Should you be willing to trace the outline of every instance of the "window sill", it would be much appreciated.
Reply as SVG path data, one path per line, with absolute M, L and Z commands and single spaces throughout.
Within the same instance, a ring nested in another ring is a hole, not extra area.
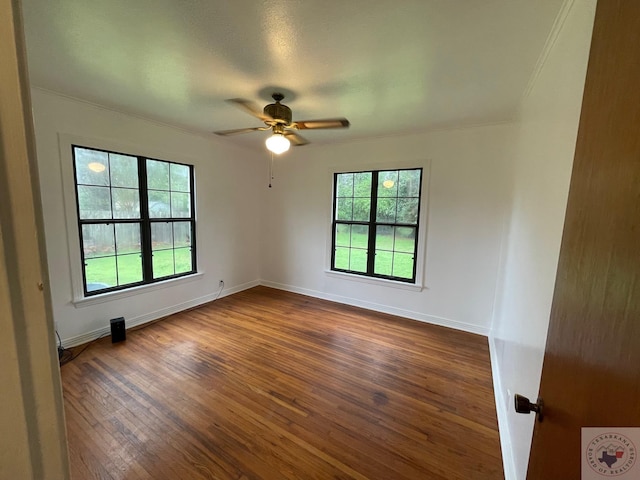
M 179 285 L 197 280 L 204 275 L 201 271 L 195 274 L 150 284 L 133 287 L 123 290 L 94 295 L 94 296 L 79 298 L 72 301 L 75 308 L 81 308 L 98 304 L 112 301 L 136 295 Z
M 422 291 L 425 287 L 420 284 L 412 284 L 384 279 L 351 274 L 329 270 L 325 270 L 325 274 L 328 276 L 338 278 L 344 280 L 356 281 L 373 285 L 388 287 L 412 291 Z

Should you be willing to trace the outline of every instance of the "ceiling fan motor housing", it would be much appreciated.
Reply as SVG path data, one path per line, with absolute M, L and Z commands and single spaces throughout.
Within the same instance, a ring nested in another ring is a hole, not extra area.
M 218 135 L 226 136 L 240 134 L 249 132 L 271 130 L 273 134 L 269 140 L 276 139 L 280 136 L 284 136 L 292 143 L 297 146 L 305 145 L 309 143 L 306 139 L 299 135 L 296 130 L 325 129 L 345 128 L 349 127 L 349 121 L 345 118 L 333 118 L 318 120 L 309 120 L 292 123 L 292 111 L 288 106 L 281 103 L 284 98 L 282 93 L 275 92 L 272 95 L 274 102 L 264 107 L 262 114 L 258 105 L 251 101 L 241 98 L 228 99 L 227 101 L 264 122 L 265 126 L 216 131 L 214 133 Z
M 275 120 L 279 123 L 283 123 L 287 125 L 291 124 L 292 118 L 292 114 L 291 110 L 288 106 L 284 105 L 277 101 L 276 103 L 270 104 L 264 107 L 264 113 L 269 116 Z

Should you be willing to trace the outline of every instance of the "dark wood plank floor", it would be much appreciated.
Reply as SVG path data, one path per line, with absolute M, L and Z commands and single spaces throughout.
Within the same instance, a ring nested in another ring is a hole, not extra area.
M 487 343 L 482 337 L 259 286 L 128 333 L 127 342 L 113 345 L 108 338 L 99 341 L 75 360 L 61 368 L 73 479 L 362 479 L 503 479 Z

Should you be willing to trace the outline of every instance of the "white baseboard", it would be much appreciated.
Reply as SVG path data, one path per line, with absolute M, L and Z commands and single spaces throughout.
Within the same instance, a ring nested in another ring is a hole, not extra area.
M 261 279 L 260 284 L 269 287 L 313 297 L 367 309 L 420 321 L 472 333 L 488 336 L 490 329 L 445 318 L 399 308 L 356 299 L 339 295 L 308 289 L 293 286 Z
M 126 325 L 127 329 L 134 327 L 198 306 L 235 293 L 260 285 L 259 281 L 256 280 L 225 289 L 218 295 L 218 292 L 213 293 L 142 315 L 131 318 L 126 318 Z M 89 332 L 62 340 L 63 347 L 67 348 L 87 343 L 96 339 L 110 334 L 110 325 Z
M 505 403 L 503 394 L 500 367 L 494 337 L 489 334 L 489 348 L 495 399 L 503 464 L 505 480 L 518 480 L 516 475 L 515 460 L 513 456 L 513 452 L 507 414 L 508 412 L 508 407 Z

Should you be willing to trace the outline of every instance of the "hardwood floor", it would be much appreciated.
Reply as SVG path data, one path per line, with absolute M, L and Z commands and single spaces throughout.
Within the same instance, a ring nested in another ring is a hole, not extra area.
M 256 287 L 128 333 L 126 343 L 111 344 L 109 337 L 99 341 L 71 363 L 61 367 L 72 472 L 74 480 L 96 479 L 385 479 L 503 479 L 487 343 L 484 337 L 263 287 Z

